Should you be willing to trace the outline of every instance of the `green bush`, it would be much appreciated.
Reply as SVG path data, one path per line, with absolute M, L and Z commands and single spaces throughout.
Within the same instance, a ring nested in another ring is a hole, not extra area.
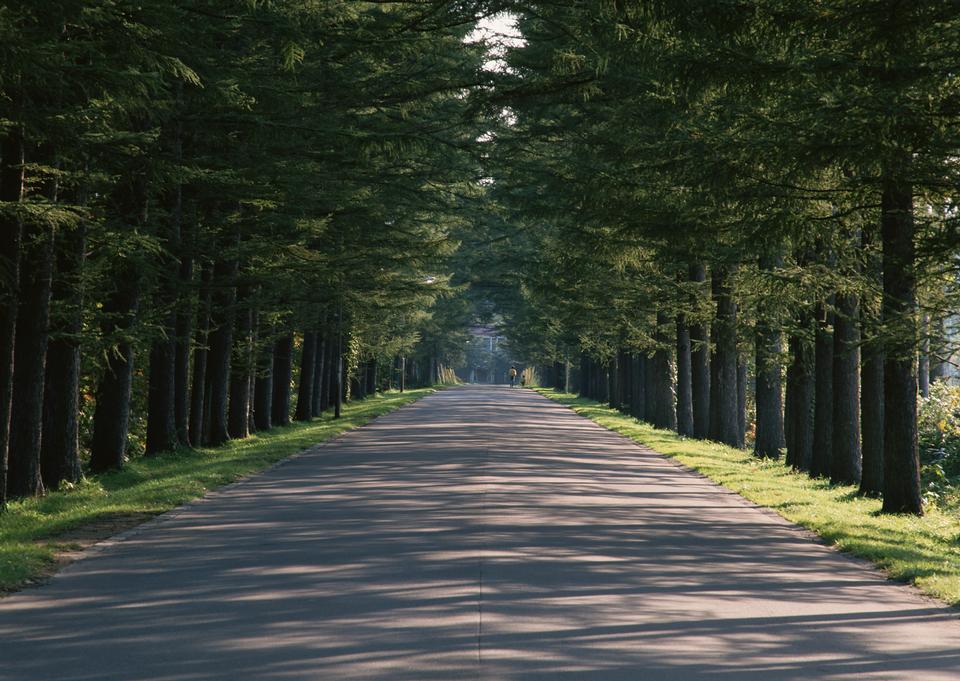
M 931 385 L 929 397 L 921 399 L 919 411 L 919 445 L 923 484 L 928 502 L 951 505 L 960 487 L 960 387 L 938 382 Z

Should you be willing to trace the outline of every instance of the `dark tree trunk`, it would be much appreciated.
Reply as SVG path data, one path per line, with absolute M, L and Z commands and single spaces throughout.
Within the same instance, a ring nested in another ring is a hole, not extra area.
M 322 369 L 319 393 L 319 409 L 321 414 L 328 410 L 331 402 L 330 397 L 330 393 L 332 382 L 332 378 L 335 371 L 333 364 L 333 352 L 335 345 L 328 333 L 323 336 L 321 345 L 322 351 Z M 399 378 L 402 384 L 404 377 L 404 370 L 401 359 L 400 377 Z
M 610 370 L 610 406 L 615 409 L 620 410 L 622 406 L 621 395 L 619 355 L 619 351 L 612 356 Z
M 677 387 L 676 391 L 677 403 L 676 416 L 677 430 L 680 435 L 688 437 L 694 437 L 694 417 L 692 395 L 692 358 L 691 353 L 690 330 L 687 326 L 683 315 L 678 315 L 676 322 L 676 347 Z
M 646 414 L 646 360 L 645 356 L 639 353 L 634 353 L 631 360 L 632 370 L 632 384 L 633 388 L 631 398 L 631 415 L 638 419 L 643 420 Z
M 784 421 L 782 399 L 782 364 L 781 360 L 782 342 L 779 320 L 774 317 L 775 306 L 767 300 L 761 300 L 758 306 L 755 343 L 756 361 L 756 433 L 754 451 L 757 456 L 763 458 L 779 458 L 781 449 L 785 447 Z M 760 269 L 767 272 L 782 267 L 782 258 L 760 257 Z
M 810 469 L 809 473 L 813 477 L 825 476 L 829 474 L 832 454 L 833 430 L 833 362 L 834 358 L 833 345 L 833 295 L 824 303 L 817 304 L 816 313 L 815 360 L 814 438 Z
M 6 505 L 8 447 L 13 387 L 15 335 L 19 295 L 20 257 L 22 226 L 18 217 L 10 212 L 2 212 L 0 216 L 0 511 Z M 17 203 L 21 200 L 24 186 L 23 145 L 19 129 L 13 127 L 0 141 L 0 202 Z
M 915 254 L 912 186 L 907 182 L 884 181 L 882 200 L 883 286 L 883 321 L 888 333 L 884 365 L 884 475 L 883 512 L 922 514 L 922 501 L 920 490 L 917 414 L 917 381 L 916 350 L 917 340 Z
M 698 438 L 707 438 L 709 434 L 710 411 L 711 378 L 709 356 L 709 341 L 706 325 L 701 322 L 689 326 L 691 366 L 691 396 L 693 423 L 693 435 Z M 694 282 L 705 282 L 705 268 L 701 262 L 690 267 L 690 280 Z
M 263 333 L 264 326 L 261 322 L 259 326 L 261 330 L 258 334 L 259 340 L 257 354 L 257 367 L 254 385 L 254 396 L 253 419 L 257 431 L 266 431 L 272 427 L 273 373 L 273 361 L 275 342 L 264 342 L 264 336 L 271 340 L 272 334 Z
M 234 356 L 231 364 L 230 393 L 228 416 L 228 431 L 230 438 L 241 439 L 248 437 L 250 433 L 251 387 L 251 378 L 254 373 L 253 311 L 249 303 L 249 290 L 244 287 L 238 293 L 239 303 L 235 318 L 235 339 Z
M 367 378 L 367 395 L 375 396 L 377 389 L 377 363 L 376 359 L 371 359 L 368 367 Z
M 318 418 L 322 413 L 322 399 L 323 379 L 326 362 L 326 339 L 323 331 L 317 332 L 317 342 L 316 357 L 313 378 L 313 388 L 311 404 L 311 415 Z
M 190 356 L 194 322 L 196 315 L 196 304 L 191 289 L 194 278 L 194 261 L 191 248 L 185 248 L 179 266 L 179 286 L 175 328 L 174 417 L 178 444 L 189 445 L 191 441 L 190 434 Z M 189 231 L 194 234 L 195 227 Z
M 830 476 L 832 483 L 855 484 L 860 483 L 861 467 L 859 379 L 859 308 L 857 296 L 848 294 L 838 294 L 837 299 L 837 308 L 834 325 L 833 396 L 833 424 L 832 453 L 830 463 Z
M 105 368 L 97 388 L 90 465 L 91 471 L 96 472 L 122 468 L 124 461 L 129 429 L 130 407 L 133 374 L 134 350 L 130 337 L 130 332 L 136 322 L 140 299 L 141 277 L 131 264 L 124 264 L 114 275 L 113 280 L 117 288 L 108 297 L 102 308 L 103 319 L 101 326 L 104 337 L 117 339 L 113 349 L 108 355 Z
M 652 424 L 656 421 L 657 405 L 659 397 L 657 390 L 657 372 L 654 358 L 646 355 L 643 358 L 644 365 L 645 393 L 645 405 L 644 420 L 648 423 Z
M 164 311 L 162 336 L 154 340 L 151 347 L 149 367 L 147 432 L 145 454 L 150 455 L 174 449 L 178 444 L 176 415 L 177 335 L 177 320 L 180 272 L 177 261 L 182 249 L 181 227 L 182 219 L 182 187 L 176 184 L 166 201 L 170 218 L 163 227 L 164 250 L 158 259 L 159 281 L 154 296 L 156 305 Z M 175 126 L 177 130 L 174 142 L 175 157 L 179 159 L 181 149 L 180 126 Z
M 216 447 L 230 439 L 228 424 L 228 401 L 234 330 L 236 293 L 235 284 L 238 265 L 236 258 L 216 262 L 214 273 L 214 283 L 215 293 L 213 297 L 212 322 L 212 330 L 210 334 L 207 379 L 207 390 L 209 394 L 209 426 L 206 444 Z
M 12 498 L 40 495 L 44 490 L 40 470 L 44 386 L 54 251 L 54 228 L 41 224 L 27 224 L 24 229 L 22 246 L 23 252 L 20 273 L 20 305 L 17 318 L 14 360 L 13 395 L 9 441 L 7 490 Z
M 279 426 L 288 425 L 290 421 L 291 381 L 292 376 L 293 336 L 288 334 L 278 338 L 274 346 L 273 363 L 273 382 L 272 419 L 273 425 Z
M 786 441 L 787 453 L 786 463 L 797 470 L 806 471 L 810 469 L 813 448 L 814 408 L 814 394 L 815 390 L 814 373 L 814 350 L 808 338 L 803 335 L 799 334 L 790 338 L 789 344 L 791 363 L 787 371 L 787 393 L 788 397 L 787 418 L 790 426 L 788 430 L 789 436 Z M 803 312 L 798 324 L 802 330 L 811 327 L 809 313 Z
M 212 265 L 207 264 L 202 270 L 200 300 L 197 324 L 197 343 L 194 352 L 191 403 L 189 421 L 189 436 L 190 444 L 196 447 L 201 445 L 206 427 L 206 380 L 209 351 L 208 347 L 210 332 L 210 313 L 212 302 L 212 284 L 213 272 Z
M 319 334 L 315 331 L 305 331 L 303 337 L 298 389 L 298 395 L 295 416 L 296 421 L 309 421 L 312 417 L 312 409 L 314 378 L 317 360 L 318 340 Z
M 671 338 L 668 332 L 670 321 L 670 317 L 664 312 L 657 311 L 657 348 L 653 357 L 654 391 L 655 389 L 653 423 L 655 427 L 673 430 L 677 430 L 677 409 L 675 401 L 674 381 L 671 346 Z
M 74 229 L 61 235 L 57 250 L 57 273 L 52 286 L 51 338 L 47 350 L 43 414 L 43 430 L 41 446 L 41 472 L 45 489 L 56 489 L 62 481 L 77 482 L 82 476 L 78 439 L 79 423 L 80 335 L 82 331 L 82 289 L 80 280 L 85 259 L 86 239 L 86 226 L 82 223 Z
M 632 372 L 631 355 L 626 349 L 621 348 L 618 355 L 618 361 L 620 392 L 620 399 L 621 403 L 620 410 L 624 413 L 629 414 L 631 410 L 633 386 L 631 380 Z M 564 366 L 560 363 L 555 363 L 553 366 L 555 389 L 561 392 L 564 392 Z
M 868 342 L 862 349 L 861 390 L 862 465 L 860 493 L 871 496 L 878 496 L 883 491 L 883 455 L 884 413 L 883 395 L 884 389 L 884 361 L 882 348 L 875 342 Z
M 738 355 L 736 345 L 737 307 L 733 298 L 729 280 L 730 272 L 726 266 L 716 266 L 712 272 L 713 292 L 717 306 L 715 324 L 715 347 L 711 362 L 712 375 L 711 380 L 711 405 L 717 426 L 711 428 L 715 438 L 719 441 L 734 447 L 742 447 L 742 432 L 740 426 L 738 396 Z
M 148 392 L 148 416 L 145 455 L 151 455 L 174 449 L 178 443 L 175 414 L 176 360 L 175 339 L 168 336 L 154 341 L 150 353 Z M 175 312 L 171 310 L 164 324 L 172 332 L 176 323 Z
M 883 346 L 879 335 L 881 331 L 881 314 L 879 297 L 872 295 L 862 300 L 861 309 L 862 329 L 861 408 L 862 452 L 862 472 L 859 493 L 870 496 L 879 496 L 883 490 L 883 434 L 884 430 L 883 401 L 884 384 L 883 373 L 884 363 Z M 871 250 L 878 236 L 875 230 L 865 229 L 862 236 L 864 250 L 867 254 L 867 276 L 876 286 L 878 290 L 882 290 L 882 259 Z
M 745 448 L 746 418 L 746 403 L 748 380 L 746 358 L 738 354 L 737 361 L 737 447 L 741 449 Z

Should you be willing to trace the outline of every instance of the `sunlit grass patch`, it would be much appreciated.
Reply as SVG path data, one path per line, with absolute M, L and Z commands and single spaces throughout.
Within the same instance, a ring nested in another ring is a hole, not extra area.
M 606 427 L 672 458 L 759 505 L 772 509 L 785 518 L 814 532 L 839 549 L 869 560 L 885 570 L 891 578 L 912 583 L 928 594 L 954 605 L 960 605 L 960 518 L 931 506 L 923 517 L 880 514 L 881 502 L 877 499 L 858 496 L 856 487 L 830 484 L 826 479 L 811 479 L 805 474 L 795 472 L 780 461 L 759 460 L 749 452 L 717 443 L 685 438 L 671 431 L 657 429 L 602 404 L 570 394 L 541 389 L 541 393 Z
M 340 420 L 325 416 L 306 423 L 296 423 L 228 443 L 216 448 L 184 449 L 154 457 L 142 457 L 130 461 L 123 470 L 91 477 L 66 490 L 49 493 L 43 497 L 12 502 L 6 512 L 0 514 L 0 592 L 15 590 L 49 572 L 60 551 L 71 546 L 71 533 L 87 528 L 86 539 L 104 537 L 203 495 L 207 491 L 235 481 L 312 446 L 365 423 L 429 393 L 431 388 L 403 392 L 391 392 L 346 405 Z

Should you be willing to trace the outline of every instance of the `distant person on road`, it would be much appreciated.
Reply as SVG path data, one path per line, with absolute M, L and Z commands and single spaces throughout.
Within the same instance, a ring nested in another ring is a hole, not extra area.
M 515 387 L 515 383 L 517 378 L 518 373 L 516 367 L 511 366 L 508 373 L 509 375 L 509 381 L 510 387 Z
M 520 385 L 521 387 L 525 387 L 526 383 L 526 375 L 522 373 L 521 372 L 520 379 Z

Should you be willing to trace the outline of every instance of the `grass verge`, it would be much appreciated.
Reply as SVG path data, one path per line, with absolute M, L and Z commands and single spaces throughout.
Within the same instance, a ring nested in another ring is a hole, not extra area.
M 324 418 L 277 428 L 215 448 L 185 449 L 149 458 L 138 458 L 129 462 L 123 470 L 91 477 L 68 489 L 50 493 L 43 497 L 12 502 L 5 513 L 0 514 L 0 593 L 9 592 L 44 579 L 69 559 L 71 552 L 201 496 L 207 491 L 238 480 L 317 443 L 327 440 L 428 394 L 432 388 L 382 394 L 344 406 L 341 419 Z
M 880 500 L 857 496 L 857 487 L 832 485 L 825 479 L 812 479 L 789 468 L 779 461 L 759 460 L 748 452 L 717 443 L 684 438 L 671 431 L 657 429 L 595 401 L 547 389 L 537 389 L 541 393 L 605 427 L 628 437 L 697 471 L 755 503 L 773 510 L 785 518 L 814 532 L 841 550 L 869 560 L 881 568 L 893 579 L 914 584 L 927 594 L 955 606 L 960 606 L 960 518 L 936 508 L 929 508 L 923 517 L 880 514 Z

